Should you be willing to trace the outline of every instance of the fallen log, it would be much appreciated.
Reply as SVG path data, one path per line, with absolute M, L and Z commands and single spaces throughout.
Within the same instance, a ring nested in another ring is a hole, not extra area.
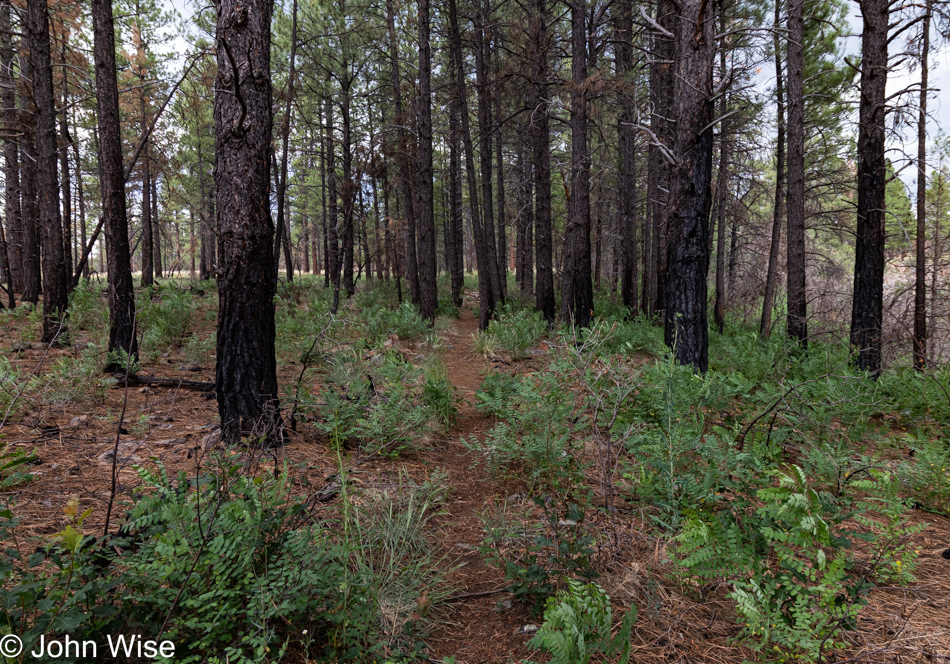
M 215 389 L 215 383 L 173 378 L 166 378 L 142 376 L 135 374 L 126 374 L 123 372 L 118 372 L 113 374 L 117 380 L 119 386 L 125 386 L 126 382 L 130 386 L 139 385 L 165 387 L 180 389 L 198 390 L 204 392 L 213 392 Z

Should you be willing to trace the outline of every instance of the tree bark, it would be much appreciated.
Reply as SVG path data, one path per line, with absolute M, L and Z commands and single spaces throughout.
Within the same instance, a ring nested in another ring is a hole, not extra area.
M 804 0 L 789 0 L 788 13 L 788 123 L 787 262 L 787 292 L 788 300 L 787 335 L 803 348 L 807 348 L 807 306 L 805 260 L 805 214 L 804 203 L 805 179 L 804 142 L 805 144 L 803 71 L 804 67 Z
M 764 339 L 770 336 L 772 325 L 771 320 L 776 288 L 781 239 L 781 229 L 785 198 L 785 135 L 786 131 L 785 120 L 784 80 L 782 71 L 781 44 L 779 29 L 781 18 L 781 0 L 775 0 L 775 14 L 773 24 L 773 45 L 775 62 L 776 84 L 777 145 L 776 156 L 776 179 L 772 228 L 762 313 L 760 324 L 760 334 Z
M 861 85 L 858 145 L 857 226 L 853 302 L 850 337 L 851 345 L 858 352 L 856 365 L 876 377 L 881 372 L 883 300 L 883 287 L 885 260 L 885 213 L 886 165 L 885 154 L 886 84 L 888 61 L 888 34 L 889 0 L 860 0 L 863 19 Z
M 716 45 L 714 5 L 706 0 L 680 0 L 678 20 L 674 25 L 676 47 L 673 118 L 675 129 L 674 154 L 677 163 L 671 168 L 666 270 L 665 342 L 673 349 L 677 360 L 703 373 L 708 367 L 708 338 L 706 285 L 709 257 L 708 228 L 711 197 L 713 94 L 712 78 Z
M 151 213 L 153 248 L 153 264 L 154 276 L 157 278 L 163 275 L 162 249 L 161 232 L 161 225 L 158 212 L 158 172 L 151 177 L 151 201 L 152 209 Z
M 32 91 L 32 58 L 28 55 L 29 47 L 29 37 L 23 37 L 21 50 L 28 53 L 19 57 L 21 78 L 26 82 L 21 86 L 19 123 L 21 131 L 20 147 L 21 163 L 21 207 L 22 269 L 23 286 L 22 301 L 37 305 L 41 288 L 40 251 L 40 225 L 37 194 L 37 160 L 35 126 L 35 107 Z
M 64 246 L 64 258 L 67 268 L 66 272 L 67 277 L 71 276 L 74 263 L 72 252 L 73 237 L 72 228 L 72 205 L 71 182 L 68 154 L 72 140 L 69 133 L 68 120 L 69 99 L 68 68 L 66 67 L 67 37 L 64 32 L 61 43 L 60 57 L 63 65 L 62 82 L 62 108 L 59 118 L 59 125 L 61 144 L 58 154 L 62 173 L 62 222 Z M 71 291 L 71 279 L 67 279 L 67 289 Z
M 587 33 L 586 26 L 587 0 L 571 0 L 571 36 L 572 48 L 571 69 L 572 73 L 570 119 L 571 133 L 571 186 L 568 216 L 564 242 L 564 258 L 561 288 L 562 293 L 561 316 L 568 324 L 586 327 L 590 324 L 593 307 L 593 285 L 591 279 L 591 230 L 589 180 L 590 160 L 587 143 Z
M 65 322 L 68 305 L 68 284 L 71 271 L 64 255 L 63 229 L 59 198 L 57 125 L 51 61 L 49 24 L 47 14 L 48 9 L 46 0 L 28 0 L 28 19 L 30 39 L 37 154 L 37 194 L 39 218 L 43 241 L 42 252 L 43 287 L 43 328 L 42 339 L 44 343 L 54 343 L 62 335 L 66 334 Z
M 13 70 L 14 50 L 10 34 L 11 30 L 10 15 L 11 7 L 10 3 L 3 3 L 0 7 L 0 105 L 2 105 L 2 118 L 5 137 L 3 142 L 4 158 L 4 218 L 6 225 L 6 232 L 5 236 L 8 249 L 11 290 L 9 296 L 13 302 L 13 292 L 23 292 L 23 238 L 20 201 L 19 151 L 15 135 L 19 131 Z
M 418 165 L 419 183 L 417 240 L 418 244 L 419 295 L 420 316 L 434 323 L 438 304 L 436 250 L 436 236 L 434 214 L 432 128 L 431 105 L 431 58 L 429 0 L 418 0 L 419 75 L 418 128 L 419 146 Z
M 549 50 L 550 46 L 547 28 L 547 0 L 532 0 L 529 30 L 529 59 L 534 64 L 531 83 L 532 98 L 529 111 L 532 128 L 532 165 L 535 202 L 535 254 L 536 282 L 535 286 L 536 306 L 550 325 L 554 321 L 556 314 L 556 303 L 553 278 L 553 243 L 549 116 L 548 100 Z
M 337 313 L 339 305 L 340 285 L 340 253 L 338 237 L 338 217 L 339 213 L 338 200 L 333 119 L 333 109 L 332 100 L 327 99 L 327 129 L 326 156 L 328 203 L 328 212 L 329 216 L 327 227 L 328 257 L 327 261 L 333 293 L 332 313 Z
M 501 282 L 495 234 L 492 161 L 493 157 L 492 145 L 493 133 L 491 105 L 492 95 L 492 88 L 488 73 L 490 34 L 490 0 L 486 0 L 475 10 L 473 21 L 476 83 L 477 89 L 477 111 L 479 131 L 479 155 L 484 221 L 482 230 L 487 262 L 487 271 L 479 267 L 479 279 L 484 277 L 490 280 L 493 302 L 504 304 L 504 298 Z
M 633 46 L 632 41 L 633 23 L 631 2 L 621 2 L 617 7 L 616 27 L 617 31 L 616 66 L 619 83 L 618 147 L 619 153 L 618 198 L 618 221 L 621 275 L 621 298 L 632 317 L 639 313 L 639 305 L 637 277 L 638 273 L 636 197 L 636 148 L 633 124 L 637 115 L 633 95 L 635 90 L 634 83 L 631 79 L 633 72 Z
M 121 350 L 133 357 L 137 357 L 135 306 L 128 233 L 128 224 L 125 193 L 125 174 L 123 165 L 112 3 L 108 0 L 92 0 L 92 12 L 94 32 L 95 73 L 98 111 L 99 163 L 102 214 L 105 231 L 110 319 L 109 351 Z M 126 367 L 112 366 L 118 370 Z
M 930 36 L 930 25 L 932 14 L 932 0 L 926 0 L 924 19 L 921 27 L 922 40 L 920 64 L 921 68 L 921 85 L 919 101 L 918 132 L 916 236 L 915 253 L 914 348 L 914 367 L 919 371 L 926 369 L 927 341 L 926 271 L 926 235 L 927 167 L 927 119 Z
M 453 303 L 457 308 L 462 306 L 464 284 L 463 257 L 463 231 L 462 226 L 463 210 L 460 154 L 461 150 L 460 109 L 461 105 L 457 95 L 458 89 L 452 89 L 449 108 L 449 172 L 448 176 L 449 200 L 449 216 L 446 222 L 445 240 L 446 244 L 446 255 L 449 267 L 451 286 L 451 294 Z M 451 72 L 451 62 L 449 68 Z
M 215 88 L 214 111 L 216 142 L 215 184 L 219 227 L 220 266 L 217 347 L 216 388 L 223 442 L 236 443 L 244 436 L 261 442 L 281 440 L 283 427 L 279 407 L 276 371 L 274 303 L 276 268 L 273 258 L 274 231 L 269 201 L 270 163 L 272 144 L 272 92 L 270 74 L 270 36 L 273 0 L 219 0 L 215 44 L 218 73 Z

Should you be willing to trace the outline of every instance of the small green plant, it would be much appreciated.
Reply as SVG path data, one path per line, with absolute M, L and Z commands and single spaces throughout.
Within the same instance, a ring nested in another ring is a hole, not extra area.
M 521 310 L 514 313 L 504 313 L 500 318 L 490 322 L 486 334 L 495 339 L 500 347 L 507 352 L 512 360 L 520 360 L 527 356 L 526 352 L 530 347 L 535 346 L 547 329 L 547 325 L 540 313 L 526 310 Z
M 950 513 L 950 442 L 943 440 L 922 441 L 920 445 L 916 438 L 911 438 L 910 442 L 914 451 L 913 461 L 904 461 L 899 468 L 900 475 L 920 507 L 943 514 Z M 912 444 L 918 442 L 917 446 Z
M 534 615 L 540 615 L 546 602 L 565 581 L 572 578 L 593 579 L 598 575 L 591 564 L 590 556 L 594 553 L 594 539 L 588 532 L 584 520 L 585 510 L 575 503 L 566 503 L 560 511 L 545 498 L 535 497 L 533 501 L 543 514 L 542 522 L 532 521 L 528 515 L 512 520 L 503 507 L 489 509 L 482 517 L 487 537 L 479 550 L 489 563 L 499 568 L 511 583 L 511 589 L 517 600 L 527 603 Z
M 839 497 L 812 489 L 802 468 L 790 466 L 758 478 L 759 488 L 752 497 L 739 490 L 729 501 L 712 501 L 692 511 L 676 539 L 682 557 L 679 563 L 688 578 L 729 583 L 743 622 L 747 641 L 755 650 L 770 648 L 798 661 L 821 661 L 822 653 L 841 647 L 840 632 L 855 627 L 857 614 L 866 603 L 866 594 L 878 581 L 905 582 L 911 578 L 915 553 L 908 545 L 907 536 L 920 531 L 922 526 L 906 526 L 903 515 L 905 509 L 897 495 L 897 483 L 889 474 L 867 468 L 861 479 L 852 479 L 848 492 Z M 868 542 L 874 551 L 871 566 L 859 567 L 847 550 L 856 539 Z M 855 490 L 873 497 L 855 500 Z M 774 476 L 778 486 L 766 482 Z
M 613 613 L 608 594 L 596 583 L 582 583 L 570 578 L 566 588 L 547 600 L 544 616 L 544 623 L 528 645 L 549 654 L 551 664 L 588 664 L 595 655 L 625 664 L 629 661 L 632 626 L 637 616 L 636 606 L 631 606 L 625 614 L 617 635 L 613 636 Z
M 425 404 L 434 414 L 439 423 L 446 428 L 454 427 L 457 416 L 457 405 L 460 400 L 457 395 L 456 390 L 447 377 L 446 369 L 444 364 L 437 364 L 432 366 L 425 371 L 425 381 L 423 387 L 422 399 Z
M 197 334 L 192 335 L 185 343 L 182 350 L 186 361 L 190 364 L 200 366 L 213 366 L 216 349 L 216 332 L 212 332 L 208 337 L 202 338 Z
M 478 355 L 486 359 L 494 358 L 500 348 L 500 343 L 496 337 L 485 332 L 472 333 L 472 347 L 474 352 Z

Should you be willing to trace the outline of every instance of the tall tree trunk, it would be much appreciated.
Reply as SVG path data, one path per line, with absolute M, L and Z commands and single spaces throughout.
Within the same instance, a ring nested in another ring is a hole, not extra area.
M 357 191 L 353 171 L 352 122 L 350 110 L 350 87 L 348 82 L 343 85 L 341 105 L 343 174 L 342 200 L 343 204 L 342 271 L 342 282 L 343 288 L 348 296 L 352 295 L 355 291 L 354 280 L 354 260 L 355 232 L 354 213 Z M 348 65 L 344 61 L 344 68 L 348 73 Z M 410 234 L 414 239 L 414 231 L 411 227 Z
M 533 143 L 533 161 L 532 166 L 535 203 L 536 281 L 535 289 L 536 306 L 550 325 L 555 320 L 556 304 L 553 277 L 553 244 L 551 186 L 550 143 L 548 98 L 549 54 L 549 40 L 547 32 L 547 0 L 532 0 L 529 33 L 529 59 L 534 65 L 531 84 L 532 98 L 530 112 Z
M 21 131 L 20 148 L 21 162 L 21 203 L 22 255 L 23 301 L 36 305 L 39 301 L 41 286 L 40 253 L 40 225 L 37 194 L 37 161 L 35 127 L 35 106 L 31 90 L 32 76 L 32 57 L 20 54 L 20 70 L 21 78 L 29 83 L 21 87 L 19 123 Z M 29 51 L 28 37 L 23 37 L 21 52 Z
M 593 285 L 591 279 L 591 255 L 589 181 L 590 158 L 587 143 L 587 35 L 586 26 L 587 0 L 571 0 L 572 50 L 571 66 L 572 76 L 570 118 L 571 134 L 571 186 L 568 217 L 564 242 L 564 267 L 561 286 L 562 293 L 561 314 L 563 319 L 570 324 L 586 328 L 590 323 L 593 306 Z
M 419 176 L 418 237 L 419 303 L 421 317 L 434 322 L 438 304 L 436 250 L 436 236 L 434 214 L 432 125 L 431 110 L 431 57 L 429 0 L 418 0 L 419 66 L 418 136 L 419 144 L 418 171 Z
M 886 83 L 888 64 L 888 34 L 889 0 L 860 0 L 863 18 L 861 87 L 857 152 L 858 157 L 857 226 L 853 298 L 850 338 L 852 347 L 858 352 L 857 366 L 875 376 L 880 375 L 882 356 L 883 288 L 885 261 L 885 216 L 886 164 L 885 155 Z
M 449 200 L 449 215 L 445 225 L 446 254 L 450 275 L 452 301 L 457 308 L 462 306 L 464 283 L 463 260 L 463 231 L 462 226 L 463 208 L 460 154 L 461 150 L 460 109 L 461 105 L 457 95 L 457 88 L 450 93 L 449 118 L 449 172 L 448 176 Z M 451 62 L 449 68 L 451 72 Z
M 19 152 L 15 136 L 19 131 L 13 70 L 14 50 L 11 37 L 10 3 L 3 3 L 0 7 L 0 105 L 2 105 L 2 118 L 5 137 L 3 141 L 4 159 L 4 220 L 6 224 L 6 240 L 10 265 L 11 290 L 10 297 L 12 302 L 12 292 L 24 292 L 23 271 L 23 237 L 21 217 L 20 193 Z
M 216 142 L 215 186 L 219 221 L 220 263 L 216 387 L 223 442 L 236 444 L 243 435 L 259 442 L 283 437 L 276 372 L 274 304 L 276 269 L 273 258 L 274 231 L 269 200 L 272 123 L 272 92 L 270 78 L 270 34 L 273 0 L 220 0 L 217 6 L 216 46 L 217 74 L 214 107 Z
M 633 46 L 632 41 L 633 23 L 631 2 L 621 2 L 616 6 L 617 16 L 616 73 L 620 81 L 618 127 L 617 125 L 619 158 L 618 191 L 618 222 L 621 276 L 621 294 L 624 305 L 632 316 L 639 314 L 637 279 L 638 269 L 636 200 L 637 196 L 636 167 L 636 148 L 633 124 L 637 118 L 634 98 L 635 88 L 633 78 Z
M 651 270 L 649 276 L 649 299 L 643 305 L 652 313 L 665 309 L 667 262 L 667 230 L 671 185 L 671 167 L 667 155 L 674 145 L 672 118 L 674 99 L 674 40 L 658 31 L 653 37 L 650 71 L 651 129 L 654 135 L 651 141 L 648 157 L 648 195 L 651 222 L 650 237 Z M 658 0 L 656 22 L 665 31 L 674 33 L 677 29 L 675 23 L 676 3 L 672 0 Z
M 153 260 L 154 255 L 153 238 L 153 229 L 151 215 L 151 183 L 150 160 L 147 154 L 143 162 L 142 179 L 142 194 L 141 217 L 142 226 L 141 257 L 141 285 L 150 286 L 154 283 Z M 145 130 L 143 126 L 143 135 Z
M 402 208 L 407 220 L 406 274 L 409 281 L 411 298 L 414 303 L 419 302 L 419 280 L 414 233 L 416 216 L 413 197 L 411 162 L 408 151 L 408 143 L 402 98 L 398 54 L 398 45 L 395 28 L 393 0 L 386 0 L 386 6 L 390 53 L 394 116 L 397 134 L 397 142 L 396 157 L 399 168 L 399 190 L 401 198 Z
M 47 14 L 48 9 L 46 0 L 28 0 L 28 18 L 31 52 L 37 152 L 37 193 L 39 220 L 42 231 L 43 311 L 43 343 L 54 343 L 65 331 L 65 321 L 68 305 L 68 285 L 71 274 L 64 252 L 63 228 L 59 197 L 57 124 L 51 62 L 49 25 Z
M 788 299 L 787 336 L 798 342 L 803 348 L 807 347 L 807 306 L 805 260 L 805 210 L 804 206 L 805 176 L 804 148 L 805 138 L 804 113 L 804 55 L 803 51 L 804 37 L 803 21 L 805 0 L 789 0 L 788 12 L 788 171 L 787 214 L 788 219 L 787 244 L 787 295 Z
M 674 153 L 677 161 L 671 170 L 667 244 L 666 281 L 665 342 L 674 350 L 676 359 L 703 373 L 708 368 L 707 277 L 709 257 L 708 224 L 711 201 L 713 90 L 712 82 L 716 45 L 714 4 L 704 0 L 681 0 L 678 19 L 674 29 L 676 47 L 673 119 L 675 130 Z
M 732 145 L 728 133 L 728 119 L 724 119 L 720 125 L 720 151 L 719 168 L 717 176 L 716 199 L 716 267 L 715 290 L 714 319 L 719 335 L 723 334 L 724 326 L 724 315 L 726 299 L 726 269 L 725 240 L 727 220 L 726 207 L 728 200 L 729 172 Z M 724 117 L 728 108 L 727 95 L 723 94 L 720 114 Z M 722 77 L 726 76 L 725 71 L 725 53 L 721 50 Z
M 469 122 L 469 108 L 461 46 L 461 41 L 456 0 L 449 0 L 449 45 L 452 55 L 452 76 L 455 87 L 455 93 L 460 105 L 459 114 L 465 157 L 465 164 L 472 221 L 472 229 L 479 275 L 478 279 L 480 312 L 479 327 L 482 331 L 487 329 L 490 317 L 494 311 L 494 300 L 491 275 L 492 269 L 489 262 L 484 230 L 480 213 L 472 140 Z
M 482 229 L 488 269 L 483 271 L 480 263 L 479 270 L 479 279 L 484 276 L 490 280 L 492 297 L 493 302 L 504 303 L 497 249 L 495 241 L 493 183 L 492 163 L 493 159 L 492 144 L 493 133 L 491 108 L 492 88 L 489 78 L 488 66 L 490 42 L 490 0 L 484 0 L 474 13 L 473 22 L 476 82 L 477 90 L 477 111 L 479 130 L 479 155 L 484 221 Z
M 110 320 L 109 351 L 121 350 L 133 357 L 137 357 L 135 305 L 130 256 L 125 190 L 125 177 L 123 164 L 112 4 L 109 0 L 92 0 L 92 12 L 94 35 L 95 77 L 96 81 L 101 202 L 106 245 Z M 125 369 L 115 365 L 111 368 Z
M 279 266 L 280 251 L 284 236 L 285 216 L 284 212 L 287 183 L 290 127 L 295 89 L 295 69 L 297 38 L 297 0 L 292 2 L 292 20 L 290 58 L 290 65 L 288 79 L 287 96 L 281 128 L 281 138 L 282 148 L 279 175 L 276 194 L 277 213 L 276 230 L 276 237 L 274 249 L 274 266 Z M 289 246 L 285 246 L 285 259 L 288 282 L 293 280 L 293 265 L 290 257 Z
M 496 48 L 488 48 L 488 60 L 493 71 L 494 83 L 492 87 L 493 111 L 493 130 L 495 134 L 494 148 L 497 185 L 496 195 L 498 216 L 497 225 L 497 260 L 499 272 L 500 297 L 503 302 L 507 297 L 507 267 L 508 263 L 505 188 L 503 149 L 502 107 L 501 102 L 503 90 L 497 63 Z M 497 42 L 500 38 L 496 28 L 492 33 Z M 486 16 L 488 12 L 488 4 L 486 4 Z M 490 4 L 490 0 L 485 1 Z
M 85 199 L 83 178 L 82 165 L 80 158 L 78 142 L 73 140 L 71 144 L 74 156 L 77 192 L 79 211 L 79 222 L 80 246 L 85 249 L 87 245 L 86 228 L 86 220 Z M 83 261 L 80 259 L 82 263 L 81 273 L 83 277 L 88 280 L 89 276 L 89 267 L 88 260 Z M 73 121 L 75 126 L 75 115 Z
M 61 143 L 58 156 L 62 173 L 62 222 L 64 246 L 64 257 L 67 268 L 67 277 L 71 276 L 74 263 L 72 253 L 72 204 L 71 181 L 68 156 L 71 139 L 68 126 L 69 98 L 68 71 L 66 66 L 67 36 L 64 32 L 60 47 L 60 55 L 62 63 L 62 108 L 59 119 L 59 124 Z M 71 279 L 67 279 L 67 289 L 70 289 Z
M 921 85 L 919 101 L 918 132 L 916 238 L 915 267 L 914 336 L 914 367 L 921 371 L 926 368 L 927 340 L 926 273 L 926 229 L 927 173 L 927 119 L 930 36 L 930 25 L 932 14 L 932 0 L 926 0 L 925 12 L 922 26 L 921 69 Z
M 760 324 L 760 335 L 764 338 L 768 338 L 772 329 L 771 319 L 777 281 L 778 265 L 781 242 L 781 230 L 785 199 L 785 113 L 784 82 L 782 68 L 780 27 L 781 15 L 781 0 L 775 0 L 775 12 L 773 24 L 773 45 L 775 61 L 776 85 L 777 144 L 776 159 L 776 179 L 772 228 L 762 313 Z
M 151 180 L 151 201 L 152 209 L 151 214 L 153 245 L 153 265 L 155 278 L 163 276 L 162 248 L 161 235 L 161 225 L 158 212 L 159 207 L 158 202 L 158 173 Z
M 328 257 L 327 261 L 333 293 L 332 313 L 336 313 L 339 306 L 341 261 L 338 237 L 338 219 L 339 215 L 335 150 L 332 100 L 327 99 L 327 118 L 326 163 L 327 171 L 328 211 L 329 217 L 327 227 Z

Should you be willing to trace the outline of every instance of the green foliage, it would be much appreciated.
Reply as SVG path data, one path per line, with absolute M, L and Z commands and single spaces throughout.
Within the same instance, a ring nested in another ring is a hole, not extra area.
M 513 520 L 503 508 L 490 508 L 482 517 L 487 536 L 480 550 L 489 563 L 499 568 L 511 583 L 511 589 L 517 600 L 527 603 L 534 615 L 540 615 L 546 602 L 565 581 L 572 578 L 594 579 L 597 575 L 591 564 L 590 556 L 594 553 L 594 538 L 587 532 L 584 509 L 576 503 L 565 503 L 560 510 L 550 499 L 534 497 L 533 502 L 544 513 L 542 522 L 532 521 L 529 513 Z
M 109 317 L 107 302 L 101 289 L 88 283 L 81 283 L 71 292 L 68 317 L 70 328 L 74 330 L 86 330 L 96 333 L 101 334 L 108 329 Z
M 420 316 L 416 307 L 408 302 L 404 302 L 393 310 L 384 306 L 362 312 L 366 321 L 365 328 L 365 333 L 368 339 L 373 340 L 383 339 L 393 334 L 397 335 L 400 339 L 407 339 L 420 336 L 426 333 L 430 327 L 428 322 Z
M 493 338 L 502 349 L 507 352 L 512 360 L 520 360 L 527 356 L 526 351 L 531 347 L 537 344 L 547 329 L 547 325 L 540 313 L 523 309 L 515 312 L 507 311 L 503 312 L 498 319 L 492 320 L 483 335 Z
M 189 328 L 194 309 L 191 291 L 171 286 L 157 286 L 146 289 L 137 302 L 137 310 L 136 319 L 138 328 L 142 336 L 141 346 L 143 354 L 149 355 L 168 348 L 180 346 Z
M 104 548 L 83 533 L 83 522 L 91 510 L 79 515 L 77 496 L 67 504 L 68 527 L 54 537 L 55 546 L 26 557 L 15 530 L 19 522 L 8 509 L 0 513 L 0 534 L 8 546 L 0 558 L 2 630 L 22 636 L 27 653 L 43 634 L 69 633 L 74 639 L 133 631 L 154 639 L 159 633 L 176 643 L 176 656 L 180 661 L 257 662 L 270 658 L 302 636 L 299 629 L 287 630 L 287 625 L 305 626 L 311 644 L 316 634 L 329 657 L 344 658 L 373 650 L 366 636 L 372 625 L 372 608 L 360 577 L 349 572 L 347 548 L 326 538 L 334 530 L 305 524 L 303 501 L 288 494 L 294 480 L 286 466 L 280 479 L 246 476 L 240 466 L 224 460 L 218 471 L 194 479 L 180 473 L 176 481 L 169 480 L 161 464 L 157 472 L 139 470 L 145 485 L 123 528 L 126 537 L 112 538 Z
M 216 351 L 216 332 L 213 332 L 205 338 L 203 338 L 197 334 L 190 336 L 183 346 L 183 354 L 187 362 L 191 364 L 200 366 L 205 365 L 213 365 Z
M 571 422 L 575 396 L 563 386 L 568 367 L 557 365 L 535 374 L 507 377 L 490 376 L 476 394 L 478 409 L 496 415 L 501 420 L 481 441 L 474 437 L 465 442 L 466 446 L 482 455 L 490 471 L 503 471 L 528 481 L 529 486 L 541 485 L 551 487 L 570 484 L 577 476 L 577 461 L 570 452 L 573 432 L 578 425 Z
M 544 613 L 544 623 L 528 645 L 551 655 L 550 664 L 588 664 L 594 655 L 598 655 L 625 664 L 629 661 L 631 632 L 637 613 L 636 606 L 631 606 L 624 616 L 616 636 L 612 635 L 613 615 L 608 594 L 596 583 L 584 584 L 572 579 L 567 582 L 567 589 L 548 599 Z
M 449 428 L 455 425 L 457 416 L 457 405 L 461 399 L 457 396 L 457 391 L 448 378 L 444 364 L 436 364 L 426 369 L 422 395 L 422 401 L 443 427 Z
M 450 405 L 454 410 L 454 401 L 446 383 L 431 383 L 427 394 L 425 387 L 426 381 L 422 370 L 405 361 L 397 351 L 390 349 L 383 353 L 367 354 L 357 351 L 340 351 L 330 356 L 324 366 L 325 380 L 319 392 L 313 392 L 305 387 L 301 388 L 299 411 L 304 420 L 311 422 L 316 429 L 326 435 L 331 446 L 337 449 L 348 443 L 373 446 L 394 454 L 416 440 L 432 418 L 450 417 Z
M 898 472 L 919 506 L 938 513 L 950 514 L 950 443 L 946 439 L 936 440 L 919 440 L 911 436 L 908 441 L 911 445 L 913 456 L 911 461 L 902 462 Z
M 102 363 L 102 352 L 91 342 L 78 356 L 62 356 L 55 360 L 48 370 L 44 372 L 35 380 L 44 400 L 53 404 L 76 403 L 89 399 L 101 400 L 106 387 L 115 381 L 111 378 L 101 377 Z M 133 368 L 137 364 L 133 362 Z
M 866 593 L 879 581 L 910 581 L 915 553 L 908 546 L 906 539 L 923 528 L 905 524 L 904 507 L 897 494 L 897 484 L 890 474 L 870 468 L 852 476 L 839 497 L 812 488 L 802 468 L 788 465 L 784 470 L 753 474 L 750 481 L 729 487 L 729 500 L 723 492 L 709 497 L 690 511 L 677 541 L 681 557 L 678 561 L 688 579 L 729 583 L 745 628 L 744 635 L 753 649 L 769 648 L 798 661 L 820 661 L 822 653 L 844 645 L 838 635 L 856 624 L 856 616 L 866 602 Z M 856 541 L 865 541 L 873 553 L 870 564 L 859 565 L 849 551 Z

